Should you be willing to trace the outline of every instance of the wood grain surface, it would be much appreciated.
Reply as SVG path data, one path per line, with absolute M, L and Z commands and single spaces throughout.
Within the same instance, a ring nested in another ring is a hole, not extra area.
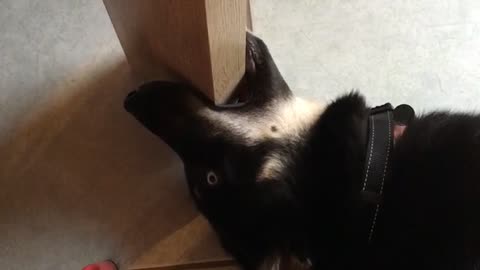
M 172 76 L 187 80 L 197 87 L 206 95 L 217 103 L 222 103 L 228 98 L 244 73 L 245 67 L 245 32 L 247 25 L 247 0 L 148 0 L 103 0 L 128 60 L 134 70 L 142 80 L 156 78 L 156 69 L 172 71 Z

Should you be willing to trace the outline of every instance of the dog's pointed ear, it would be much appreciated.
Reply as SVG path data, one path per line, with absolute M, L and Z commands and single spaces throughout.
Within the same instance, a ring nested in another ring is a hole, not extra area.
M 345 136 L 361 127 L 358 125 L 363 125 L 368 114 L 368 109 L 364 97 L 356 92 L 351 92 L 351 93 L 343 96 L 337 99 L 328 106 L 322 115 L 319 123 L 320 127 L 329 133 L 333 132 Z
M 251 33 L 247 32 L 247 49 L 246 53 L 247 57 L 246 62 L 246 77 L 248 84 L 248 90 L 251 94 L 251 102 L 259 106 L 272 100 L 291 96 L 292 92 L 278 69 L 266 45 L 262 40 Z

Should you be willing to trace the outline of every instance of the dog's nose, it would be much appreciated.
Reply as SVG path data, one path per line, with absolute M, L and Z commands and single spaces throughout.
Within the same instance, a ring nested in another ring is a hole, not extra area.
M 125 99 L 124 104 L 124 108 L 128 111 L 130 112 L 131 111 L 130 104 L 132 103 L 132 99 L 134 98 L 137 93 L 137 91 L 135 90 L 131 92 L 130 92 Z

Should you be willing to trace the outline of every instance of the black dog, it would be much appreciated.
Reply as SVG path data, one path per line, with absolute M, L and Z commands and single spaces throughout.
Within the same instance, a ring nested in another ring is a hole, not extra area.
M 342 97 L 327 106 L 323 106 L 295 98 L 276 67 L 265 45 L 260 39 L 248 34 L 247 39 L 248 54 L 255 65 L 247 72 L 249 97 L 246 103 L 228 107 L 217 107 L 189 86 L 167 82 L 153 82 L 143 85 L 127 97 L 125 106 L 142 124 L 172 147 L 183 160 L 190 191 L 198 207 L 216 231 L 225 249 L 232 254 L 245 269 L 401 269 L 480 269 L 480 116 L 467 114 L 433 113 L 418 117 L 409 122 L 404 132 L 392 139 L 387 178 L 382 180 L 381 198 L 376 201 L 375 217 L 363 218 L 362 214 L 369 206 L 361 192 L 366 180 L 366 164 L 370 162 L 367 154 L 372 133 L 369 128 L 369 118 L 372 112 L 361 95 L 354 93 Z

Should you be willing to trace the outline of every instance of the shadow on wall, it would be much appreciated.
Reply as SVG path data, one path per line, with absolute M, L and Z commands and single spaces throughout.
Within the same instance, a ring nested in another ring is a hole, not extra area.
M 114 64 L 100 72 L 86 72 L 83 76 L 76 74 L 76 83 L 69 82 L 60 93 L 75 93 L 69 96 L 61 95 L 33 117 L 20 123 L 13 136 L 0 143 L 0 265 L 6 269 L 78 269 L 94 260 L 112 258 L 124 265 L 133 261 L 142 253 L 177 229 L 187 224 L 197 216 L 186 188 L 181 162 L 166 145 L 143 128 L 123 109 L 123 99 L 132 87 L 128 66 L 125 62 Z

